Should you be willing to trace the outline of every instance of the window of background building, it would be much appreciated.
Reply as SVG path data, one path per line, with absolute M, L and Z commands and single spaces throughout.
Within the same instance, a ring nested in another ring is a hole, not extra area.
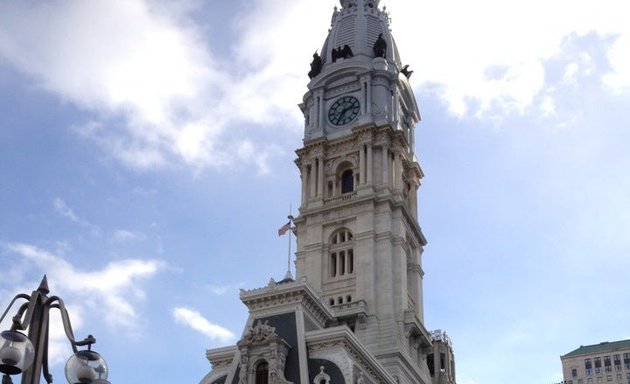
M 614 361 L 615 371 L 621 371 L 621 361 L 620 356 L 621 355 L 618 354 L 614 355 Z
M 606 372 L 611 372 L 612 370 L 611 361 L 610 356 L 604 356 L 604 367 Z
M 431 353 L 427 355 L 427 365 L 429 369 L 430 375 L 433 377 L 435 373 L 434 366 L 434 355 Z
M 579 384 L 583 384 L 583 380 L 582 379 L 578 379 L 577 383 Z
M 626 369 L 630 370 L 630 353 L 624 353 L 623 358 L 624 356 L 624 364 Z
M 617 375 L 617 381 L 620 382 L 621 382 L 622 378 L 622 374 L 620 373 L 618 374 Z
M 573 368 L 571 372 L 572 376 L 573 377 L 577 377 L 577 369 L 575 368 Z
M 586 375 L 592 375 L 592 363 L 590 358 L 586 358 L 588 359 L 585 359 L 585 369 Z
M 593 382 L 592 378 L 587 378 L 587 384 L 592 384 Z
M 601 365 L 601 359 L 600 357 L 596 357 L 594 358 L 595 372 L 596 374 L 600 374 L 602 372 Z
M 607 382 L 612 382 L 612 375 L 607 375 Z
M 603 381 L 601 376 L 600 376 L 598 377 L 597 378 L 597 383 L 602 383 L 602 381 Z

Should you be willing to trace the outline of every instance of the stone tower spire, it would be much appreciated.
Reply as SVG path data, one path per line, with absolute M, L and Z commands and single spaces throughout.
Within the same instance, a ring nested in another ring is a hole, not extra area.
M 417 192 L 423 174 L 414 152 L 414 131 L 420 115 L 409 80 L 411 73 L 401 60 L 390 26 L 389 16 L 375 0 L 341 0 L 341 8 L 333 12 L 331 27 L 321 50 L 321 56 L 314 55 L 307 91 L 300 106 L 304 116 L 304 146 L 297 151 L 302 187 L 300 214 L 295 220 L 298 243 L 296 258 L 297 279 L 307 280 L 324 298 L 333 310 L 337 323 L 346 324 L 386 369 L 402 383 L 430 383 L 426 359 L 431 343 L 430 336 L 424 326 L 421 255 L 426 241 L 417 220 Z
M 304 118 L 303 146 L 296 151 L 302 189 L 299 216 L 293 219 L 297 236 L 296 279 L 270 280 L 266 287 L 240 291 L 240 298 L 250 312 L 245 329 L 237 345 L 208 350 L 206 355 L 213 368 L 199 384 L 280 384 L 337 383 L 428 384 L 432 382 L 427 358 L 431 352 L 431 336 L 424 327 L 422 254 L 426 241 L 418 222 L 417 193 L 423 173 L 414 153 L 414 131 L 420 115 L 409 81 L 410 72 L 401 60 L 389 24 L 389 15 L 379 7 L 379 0 L 341 0 L 341 8 L 334 9 L 331 27 L 320 52 L 313 55 L 306 92 L 300 105 Z

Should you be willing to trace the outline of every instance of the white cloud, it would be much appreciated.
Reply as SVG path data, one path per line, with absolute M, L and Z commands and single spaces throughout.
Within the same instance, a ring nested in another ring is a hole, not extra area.
M 225 295 L 227 293 L 232 291 L 234 292 L 238 292 L 239 288 L 243 286 L 243 283 L 237 283 L 239 284 L 217 285 L 209 285 L 205 287 L 213 294 L 219 296 Z
M 163 6 L 158 2 L 131 0 L 125 2 L 64 0 L 56 3 L 0 3 L 0 55 L 17 68 L 35 78 L 42 87 L 81 108 L 96 112 L 95 119 L 75 129 L 103 146 L 121 161 L 135 168 L 153 168 L 167 165 L 175 159 L 200 167 L 225 165 L 232 156 L 226 143 L 237 145 L 241 140 L 238 134 L 225 130 L 231 118 L 222 108 L 227 86 L 235 82 L 230 73 L 219 69 L 205 47 L 213 41 L 203 41 L 192 22 L 180 13 L 177 5 Z M 243 158 L 244 163 L 256 164 L 256 158 Z M 163 12 L 166 7 L 171 13 Z
M 143 240 L 145 238 L 144 234 L 140 233 L 137 233 L 127 230 L 120 229 L 115 231 L 112 237 L 112 240 L 117 243 L 121 243 L 139 240 Z
M 92 120 L 75 129 L 110 151 L 117 159 L 134 168 L 148 169 L 183 162 L 199 169 L 237 164 L 256 167 L 259 172 L 268 172 L 268 162 L 280 151 L 259 138 L 273 130 L 299 128 L 302 122 L 297 105 L 306 89 L 308 65 L 313 51 L 321 49 L 336 0 L 260 1 L 235 11 L 233 28 L 223 28 L 227 32 L 207 37 L 189 16 L 194 11 L 189 2 L 166 3 L 161 1 L 131 0 L 125 2 L 64 0 L 52 3 L 10 2 L 0 3 L 0 54 L 7 62 L 36 79 L 43 88 L 82 109 L 95 112 Z M 602 3 L 568 0 L 509 3 L 499 0 L 423 2 L 401 0 L 384 2 L 393 16 L 392 27 L 404 61 L 414 68 L 413 84 L 418 88 L 433 84 L 438 96 L 445 101 L 453 113 L 497 120 L 507 113 L 525 113 L 545 93 L 546 79 L 543 63 L 560 50 L 563 39 L 572 34 L 581 36 L 594 31 L 602 36 L 617 36 L 607 52 L 612 71 L 603 78 L 610 89 L 621 90 L 630 86 L 630 24 L 621 16 L 625 7 L 624 0 L 607 0 Z M 231 45 L 220 56 L 206 48 L 229 39 Z M 566 80 L 572 79 L 574 68 L 569 67 Z M 502 68 L 502 72 L 487 76 L 493 68 Z
M 100 228 L 97 226 L 79 217 L 65 202 L 65 201 L 59 198 L 53 199 L 53 204 L 54 210 L 62 216 L 77 224 L 90 230 L 94 234 L 100 233 Z
M 235 337 L 233 333 L 226 329 L 210 322 L 202 316 L 199 312 L 183 307 L 178 307 L 173 309 L 172 313 L 176 322 L 180 324 L 186 325 L 208 337 L 212 340 L 227 343 L 233 341 Z
M 163 262 L 156 260 L 138 260 L 130 259 L 112 262 L 99 271 L 82 271 L 64 259 L 47 251 L 28 244 L 7 244 L 10 251 L 20 255 L 45 270 L 51 285 L 55 285 L 59 290 L 78 297 L 77 301 L 103 316 L 108 323 L 114 326 L 123 326 L 133 329 L 137 324 L 138 315 L 133 305 L 146 296 L 140 285 L 141 280 L 150 278 L 166 266 Z
M 74 222 L 80 222 L 80 219 L 78 217 L 71 208 L 68 207 L 64 201 L 58 198 L 57 198 L 53 200 L 53 205 L 56 211 L 61 215 L 69 219 Z
M 624 89 L 630 88 L 630 67 L 630 33 L 625 32 L 623 35 L 618 36 L 613 46 L 608 53 L 608 58 L 612 66 L 613 72 L 605 76 L 604 80 L 607 85 L 617 91 Z
M 483 116 L 499 103 L 501 113 L 512 111 L 523 112 L 534 103 L 537 95 L 544 90 L 545 84 L 541 79 L 541 62 L 559 52 L 564 37 L 574 34 L 581 36 L 594 31 L 602 36 L 620 35 L 609 54 L 615 76 L 608 77 L 610 87 L 628 87 L 630 75 L 630 49 L 627 37 L 630 33 L 630 25 L 623 18 L 627 4 L 621 0 L 609 0 L 602 3 L 583 1 L 560 0 L 551 2 L 540 0 L 519 3 L 496 0 L 483 0 L 472 2 L 453 0 L 426 3 L 410 1 L 391 1 L 386 4 L 392 15 L 393 21 L 392 27 L 404 61 L 410 63 L 415 71 L 411 82 L 418 87 L 427 82 L 445 84 L 440 95 L 448 104 L 452 112 L 460 115 L 479 112 Z M 496 80 L 484 78 L 487 69 L 494 66 L 503 66 L 509 68 L 510 75 L 497 84 Z

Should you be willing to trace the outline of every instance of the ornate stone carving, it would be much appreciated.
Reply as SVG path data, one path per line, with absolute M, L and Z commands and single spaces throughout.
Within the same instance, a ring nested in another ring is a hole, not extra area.
M 240 364 L 241 368 L 239 376 L 239 384 L 253 383 L 256 372 L 256 367 L 262 362 L 267 362 L 269 369 L 268 378 L 269 383 L 274 384 L 291 384 L 284 375 L 287 354 L 289 350 L 289 345 L 281 338 L 277 334 L 274 327 L 269 326 L 267 322 L 263 323 L 259 321 L 256 325 L 249 330 L 237 344 L 241 354 Z
M 313 384 L 329 384 L 331 379 L 329 375 L 324 372 L 325 368 L 324 366 L 320 366 L 320 373 L 316 376 L 315 377 L 313 381 Z
M 386 56 L 387 44 L 383 37 L 383 36 L 382 32 L 378 37 L 373 46 L 373 50 L 375 57 L 380 57 L 385 58 Z
M 268 322 L 263 323 L 259 321 L 254 327 L 249 329 L 249 330 L 237 344 L 238 346 L 256 344 L 265 343 L 274 338 L 278 337 L 275 331 L 275 328 L 268 325 Z

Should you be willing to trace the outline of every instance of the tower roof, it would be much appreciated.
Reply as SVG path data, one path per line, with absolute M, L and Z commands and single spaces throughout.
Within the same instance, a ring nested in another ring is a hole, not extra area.
M 626 340 L 623 340 L 611 342 L 602 342 L 598 344 L 583 346 L 581 346 L 575 350 L 568 353 L 562 356 L 562 358 L 574 357 L 575 356 L 594 354 L 598 353 L 607 352 L 609 353 L 614 351 L 625 350 L 630 350 L 630 339 Z
M 335 60 L 333 51 L 348 46 L 352 53 L 351 57 L 344 57 L 344 59 L 371 61 L 375 56 L 374 46 L 380 36 L 386 44 L 384 56 L 389 63 L 401 68 L 401 62 L 396 44 L 391 33 L 389 25 L 389 14 L 383 9 L 379 9 L 380 0 L 340 0 L 341 9 L 335 8 L 332 18 L 330 31 L 323 45 L 321 52 L 323 73 Z

